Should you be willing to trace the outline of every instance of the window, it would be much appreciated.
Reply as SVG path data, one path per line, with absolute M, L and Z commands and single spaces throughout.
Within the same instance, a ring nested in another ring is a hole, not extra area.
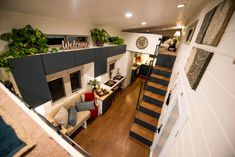
M 74 92 L 81 88 L 81 76 L 80 71 L 75 72 L 70 74 L 70 79 L 72 92 Z
M 63 78 L 59 78 L 52 81 L 49 81 L 48 84 L 52 99 L 53 102 L 65 96 L 65 92 L 64 87 Z

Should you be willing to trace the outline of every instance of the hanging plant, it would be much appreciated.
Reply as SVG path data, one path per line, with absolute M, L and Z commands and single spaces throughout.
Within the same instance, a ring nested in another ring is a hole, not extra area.
M 123 45 L 124 43 L 124 39 L 121 38 L 117 36 L 118 37 L 111 37 L 110 39 L 110 43 L 116 45 Z
M 49 51 L 49 47 L 47 43 L 47 39 L 45 35 L 38 29 L 36 28 L 37 29 L 32 28 L 29 24 L 23 28 L 19 29 L 12 29 L 12 32 L 8 33 L 5 33 L 1 34 L 0 39 L 4 41 L 8 42 L 8 50 L 5 50 L 7 51 L 1 53 L 0 58 L 0 67 L 8 68 L 9 70 L 10 66 L 8 60 L 14 58 L 19 58 L 24 56 L 31 55 L 38 53 L 44 53 Z M 54 49 L 53 47 L 53 51 L 58 51 Z

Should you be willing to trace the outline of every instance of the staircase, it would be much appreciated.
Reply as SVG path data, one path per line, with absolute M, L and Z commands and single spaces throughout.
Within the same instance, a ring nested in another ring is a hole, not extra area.
M 146 84 L 146 86 L 142 100 L 138 106 L 136 116 L 135 116 L 133 124 L 129 133 L 130 136 L 139 141 L 149 146 L 151 146 L 153 141 L 154 135 L 157 129 L 158 121 L 160 116 L 163 103 L 164 103 L 165 97 L 170 79 L 171 74 L 172 72 L 171 68 L 172 69 L 176 56 L 174 52 L 170 53 L 162 53 L 160 52 L 157 57 L 157 61 L 155 66 L 154 66 L 151 74 Z

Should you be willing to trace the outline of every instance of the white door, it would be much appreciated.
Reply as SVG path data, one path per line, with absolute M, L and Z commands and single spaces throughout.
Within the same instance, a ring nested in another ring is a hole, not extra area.
M 162 125 L 160 132 L 155 134 L 154 140 L 152 145 L 150 149 L 150 157 L 165 157 L 167 153 L 170 149 L 172 145 L 175 141 L 178 134 L 182 128 L 188 118 L 185 107 L 184 96 L 183 87 L 181 82 L 178 82 L 175 87 L 172 91 L 172 93 L 169 105 L 168 105 L 166 113 L 164 117 L 163 116 L 162 124 L 158 124 L 158 128 Z

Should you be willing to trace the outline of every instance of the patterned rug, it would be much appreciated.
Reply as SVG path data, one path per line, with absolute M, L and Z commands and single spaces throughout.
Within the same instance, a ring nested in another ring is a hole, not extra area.
M 36 143 L 31 137 L 27 136 L 27 135 L 24 130 L 20 125 L 18 125 L 16 121 L 10 117 L 8 113 L 2 108 L 0 107 L 0 152 L 0 156 L 8 157 L 14 156 L 16 157 L 24 155 L 27 151 L 31 150 L 36 144 Z

